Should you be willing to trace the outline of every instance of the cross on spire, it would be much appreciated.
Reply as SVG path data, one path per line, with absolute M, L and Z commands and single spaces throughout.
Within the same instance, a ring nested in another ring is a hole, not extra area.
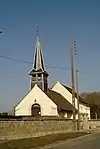
M 37 37 L 39 37 L 39 26 L 37 24 Z

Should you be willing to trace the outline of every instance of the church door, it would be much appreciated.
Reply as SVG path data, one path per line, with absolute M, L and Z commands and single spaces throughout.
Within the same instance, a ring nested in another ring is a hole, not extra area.
M 41 110 L 40 105 L 38 104 L 34 104 L 33 106 L 32 104 L 31 112 L 32 116 L 36 117 L 42 115 L 40 114 Z

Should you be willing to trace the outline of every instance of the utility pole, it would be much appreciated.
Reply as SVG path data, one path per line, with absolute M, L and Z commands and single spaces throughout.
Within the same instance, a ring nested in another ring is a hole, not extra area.
M 77 128 L 79 131 L 80 127 L 80 121 L 79 108 L 79 96 L 78 83 L 78 72 L 79 72 L 77 68 L 76 59 L 76 42 L 74 40 L 74 53 L 75 57 L 74 62 L 75 60 L 75 65 L 76 79 L 76 86 L 77 100 L 77 105 L 78 115 Z
M 76 86 L 77 98 L 77 103 L 78 115 L 78 123 L 77 128 L 79 131 L 80 127 L 80 121 L 79 108 L 79 97 L 78 84 L 78 70 L 76 68 Z
M 71 67 L 71 71 L 72 85 L 72 104 L 74 108 L 73 109 L 73 117 L 74 129 L 76 129 L 76 117 L 75 104 L 75 92 L 74 79 L 74 70 L 73 57 L 73 43 L 71 39 L 70 44 L 70 57 Z

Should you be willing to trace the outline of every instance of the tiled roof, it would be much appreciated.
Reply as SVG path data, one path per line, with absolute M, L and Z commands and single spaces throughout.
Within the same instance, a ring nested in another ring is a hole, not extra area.
M 59 93 L 49 89 L 47 92 L 45 92 L 48 97 L 55 103 L 58 107 L 59 108 L 62 110 L 71 111 L 73 111 L 73 108 L 76 112 L 77 111 L 70 102 L 69 102 L 60 94 Z
M 72 88 L 69 87 L 63 84 L 62 85 L 72 94 Z M 87 104 L 81 96 L 79 96 L 79 101 L 82 103 L 87 105 Z M 75 91 L 75 96 L 77 99 L 77 93 Z

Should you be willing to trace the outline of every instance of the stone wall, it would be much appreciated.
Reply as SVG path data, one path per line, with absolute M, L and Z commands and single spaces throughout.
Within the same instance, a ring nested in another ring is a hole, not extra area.
M 89 129 L 95 129 L 100 128 L 100 119 L 95 120 L 97 119 L 93 119 L 88 121 Z
M 52 133 L 62 132 L 71 131 L 73 128 L 73 124 L 72 120 L 57 118 L 31 118 L 27 117 L 29 118 L 0 118 L 0 140 L 7 139 L 14 139 L 23 138 L 32 137 L 41 136 Z

